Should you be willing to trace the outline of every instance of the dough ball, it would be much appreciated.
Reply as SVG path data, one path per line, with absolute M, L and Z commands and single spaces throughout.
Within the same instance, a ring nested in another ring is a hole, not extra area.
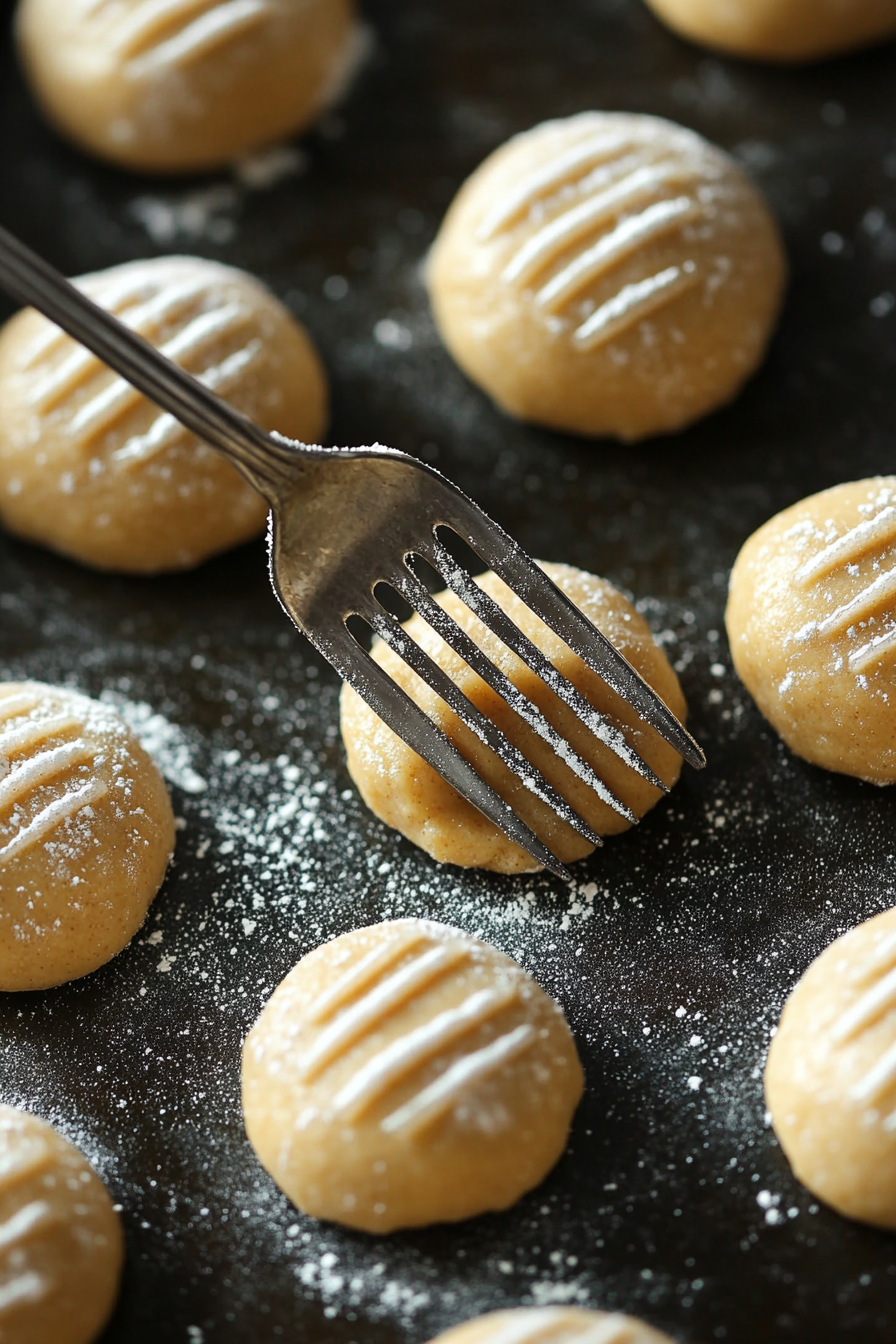
M 124 0 L 20 0 L 17 21 L 18 50 L 34 95 L 55 128 L 89 153 L 131 169 L 149 172 L 187 172 L 217 168 L 307 126 L 342 91 L 357 62 L 359 44 L 352 0 Z
M 533 859 L 509 839 L 392 732 L 346 683 L 341 692 L 341 725 L 350 774 L 372 812 L 440 861 L 512 874 L 533 870 Z M 640 819 L 663 795 L 594 736 L 560 700 L 449 591 L 435 599 L 539 709 L 606 786 Z M 611 835 L 627 829 L 630 823 L 599 796 L 425 624 L 417 614 L 404 627 L 482 712 L 489 717 L 600 835 Z M 376 640 L 372 656 L 407 691 L 535 833 L 565 863 L 587 856 L 594 848 L 522 785 L 388 646 Z M 520 601 L 494 573 L 487 573 L 476 580 L 587 700 L 624 732 L 627 742 L 670 788 L 680 774 L 681 758 Z M 681 722 L 688 710 L 678 680 L 641 615 L 607 581 L 568 566 L 543 562 L 541 567 L 657 691 Z
M 174 845 L 174 819 L 167 790 L 159 771 L 120 717 L 108 706 L 71 691 L 34 682 L 0 684 L 0 991 L 44 989 L 86 975 L 116 956 L 140 926 L 163 880 Z
M 786 266 L 778 229 L 760 195 L 732 159 L 693 132 L 652 116 L 592 112 L 546 123 L 515 137 L 491 155 L 465 184 L 449 210 L 430 256 L 428 280 L 436 321 L 448 349 L 466 373 L 512 416 L 588 436 L 611 436 L 628 441 L 677 430 L 733 398 L 761 360 L 780 307 Z
M 28 308 L 12 318 L 0 332 L 0 518 L 12 532 L 101 569 L 145 574 L 186 568 L 256 535 L 264 527 L 268 505 L 221 455 L 202 443 L 37 312 Z M 196 258 L 170 257 L 125 264 L 75 281 L 92 298 L 263 427 L 306 442 L 317 442 L 325 426 L 327 391 L 324 372 L 306 332 L 264 286 L 241 271 Z
M 774 517 L 749 538 L 739 554 L 732 573 L 726 620 L 736 670 L 768 720 L 796 754 L 819 766 L 881 785 L 896 783 L 896 475 L 841 485 L 809 497 Z
M 787 1000 L 765 1069 L 766 1098 L 776 1135 L 799 1180 L 817 1196 L 845 1216 L 896 1231 L 896 910 L 891 909 L 865 922 L 835 941 L 812 963 Z
M 123 1232 L 105 1187 L 81 1152 L 44 1121 L 22 1111 L 0 1105 L 0 1330 L 4 1344 L 89 1344 L 99 1336 L 116 1302 L 124 1254 Z
M 653 1329 L 642 1321 L 626 1315 L 573 1308 L 548 1307 L 544 1308 L 521 1308 L 490 1313 L 451 1329 L 432 1340 L 429 1344 L 674 1344 L 670 1337 Z
M 658 16 L 683 37 L 737 56 L 784 62 L 802 62 L 835 55 L 880 40 L 896 32 L 896 0 L 724 0 L 645 0 Z
M 244 1044 L 242 1082 L 246 1130 L 258 1157 L 285 1193 L 306 1213 L 374 1233 L 457 1220 L 508 1207 L 545 1177 L 565 1149 L 571 1118 L 583 1092 L 583 1073 L 562 1010 L 517 963 L 492 947 L 450 927 L 416 918 L 386 922 L 339 937 L 306 955 L 278 987 Z

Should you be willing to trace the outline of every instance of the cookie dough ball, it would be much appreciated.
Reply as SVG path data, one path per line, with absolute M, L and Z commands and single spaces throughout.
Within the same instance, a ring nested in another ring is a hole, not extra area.
M 217 168 L 307 126 L 342 91 L 357 61 L 359 43 L 352 0 L 123 0 L 20 0 L 17 18 L 18 51 L 35 96 L 53 126 L 86 151 L 124 167 L 147 172 L 183 172 Z
M 674 1344 L 670 1337 L 655 1330 L 638 1319 L 626 1315 L 579 1309 L 549 1307 L 545 1308 L 524 1308 L 490 1313 L 441 1334 L 429 1344 Z
M 479 867 L 510 874 L 533 870 L 533 859 L 506 836 L 392 732 L 346 683 L 341 692 L 341 724 L 350 775 L 373 812 L 440 862 Z M 404 627 L 482 712 L 489 717 L 601 836 L 626 830 L 631 823 L 600 796 L 435 634 L 417 614 Z M 577 717 L 449 591 L 435 599 L 539 709 L 616 798 L 640 818 L 663 796 L 578 721 Z M 372 656 L 417 703 L 556 856 L 565 863 L 584 857 L 594 848 L 529 792 L 388 646 L 376 640 Z M 622 731 L 625 740 L 670 788 L 676 781 L 682 765 L 678 754 L 526 607 L 494 573 L 487 573 L 476 580 L 587 700 Z M 604 580 L 566 565 L 544 563 L 540 566 L 652 686 L 682 723 L 688 710 L 678 680 L 646 624 L 625 597 Z
M 159 771 L 118 714 L 108 706 L 68 690 L 34 682 L 0 683 L 0 892 L 0 991 L 44 989 L 86 975 L 117 955 L 139 928 L 163 880 L 174 845 L 174 819 L 167 790 Z
M 890 910 L 866 921 L 833 943 L 813 962 L 787 1000 L 765 1069 L 766 1100 L 777 1137 L 799 1180 L 816 1195 L 845 1216 L 896 1231 L 896 910 Z
M 344 935 L 306 955 L 276 990 L 244 1044 L 242 1076 L 246 1132 L 260 1160 L 286 1194 L 307 1214 L 375 1233 L 461 1219 L 510 1206 L 545 1177 L 565 1149 L 571 1118 L 583 1091 L 582 1070 L 562 1010 L 517 963 L 494 948 L 450 927 L 420 919 L 394 920 Z
M 13 532 L 99 569 L 148 574 L 186 568 L 256 535 L 264 527 L 268 505 L 221 455 L 205 445 L 34 310 L 26 309 L 0 330 L 0 520 Z M 262 427 L 308 443 L 318 441 L 325 425 L 327 393 L 324 372 L 306 332 L 264 286 L 241 271 L 196 258 L 172 257 L 130 263 L 77 280 L 78 287 Z
M 736 670 L 768 720 L 796 754 L 819 766 L 884 786 L 896 781 L 896 475 L 841 485 L 808 498 L 772 518 L 744 544 L 732 572 L 726 620 Z
M 737 56 L 784 62 L 802 62 L 835 55 L 882 39 L 896 32 L 896 0 L 724 0 L 645 0 L 655 13 L 679 34 L 696 42 Z
M 488 158 L 462 188 L 447 215 L 430 256 L 428 282 L 437 325 L 454 359 L 508 414 L 557 429 L 630 441 L 682 428 L 734 397 L 761 360 L 780 307 L 786 265 L 778 230 L 762 198 L 732 159 L 691 131 L 652 116 L 592 112 L 544 124 L 515 137 Z
M 116 1302 L 124 1254 L 122 1230 L 105 1187 L 81 1152 L 46 1123 L 26 1113 L 4 1106 L 0 1107 L 0 1334 L 5 1344 L 89 1344 L 99 1336 Z

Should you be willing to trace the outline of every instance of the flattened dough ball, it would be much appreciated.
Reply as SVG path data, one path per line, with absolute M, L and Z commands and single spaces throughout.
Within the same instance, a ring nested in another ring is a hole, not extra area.
M 774 61 L 798 63 L 836 55 L 883 39 L 896 32 L 896 0 L 724 0 L 645 0 L 655 13 L 679 34 L 696 42 L 738 56 Z
M 163 879 L 174 844 L 174 818 L 166 786 L 157 768 L 118 714 L 111 707 L 68 690 L 34 682 L 0 683 L 0 991 L 44 989 L 86 975 L 116 955 L 138 930 Z
M 124 572 L 149 573 L 188 568 L 257 534 L 265 524 L 267 505 L 234 468 L 34 310 L 25 309 L 0 330 L 0 518 L 11 531 L 97 568 Z M 306 332 L 262 284 L 239 270 L 193 257 L 170 257 L 125 264 L 75 281 L 82 290 L 263 427 L 306 442 L 317 442 L 325 426 L 327 394 L 324 372 Z
M 127 168 L 150 172 L 187 172 L 217 168 L 305 127 L 341 92 L 357 59 L 358 37 L 351 0 L 117 0 L 21 0 L 17 16 L 18 48 L 29 83 L 46 116 L 61 133 L 89 152 Z
M 123 1233 L 105 1186 L 79 1150 L 44 1121 L 22 1111 L 0 1105 L 0 1226 L 4 1235 L 0 1247 L 0 1334 L 5 1344 L 90 1344 L 101 1332 L 116 1302 L 124 1254 Z
M 457 1220 L 508 1207 L 543 1179 L 561 1155 L 583 1086 L 581 1066 L 561 1009 L 518 964 L 494 948 L 450 927 L 420 919 L 390 921 L 344 935 L 306 955 L 276 990 L 244 1044 L 242 1078 L 244 1114 L 248 1136 L 260 1160 L 286 1194 L 306 1213 L 374 1233 Z
M 548 1307 L 544 1308 L 523 1308 L 490 1313 L 451 1329 L 432 1340 L 429 1344 L 674 1344 L 669 1336 L 655 1330 L 642 1321 L 626 1315 L 573 1308 Z
M 544 124 L 515 137 L 491 155 L 467 181 L 450 208 L 431 252 L 428 281 L 436 322 L 447 347 L 465 372 L 512 416 L 588 436 L 610 436 L 629 441 L 679 429 L 733 398 L 761 360 L 781 303 L 786 263 L 777 227 L 759 193 L 729 156 L 689 130 L 652 116 L 591 112 Z
M 797 1177 L 817 1196 L 847 1217 L 896 1231 L 896 910 L 889 910 L 859 925 L 829 946 L 809 967 L 787 1000 L 777 1033 L 772 1041 L 765 1073 L 766 1099 L 776 1134 Z
M 533 859 L 492 824 L 388 728 L 346 683 L 341 692 L 341 724 L 349 771 L 369 808 L 438 861 L 511 873 L 533 870 Z M 600 796 L 429 628 L 417 614 L 404 627 L 483 713 L 489 717 L 601 836 L 626 830 L 631 822 Z M 638 819 L 663 795 L 580 723 L 572 711 L 478 621 L 450 591 L 435 599 L 542 712 L 603 784 Z M 372 655 L 436 723 L 483 776 L 563 863 L 586 856 L 594 847 L 524 787 L 387 645 L 376 640 Z M 587 700 L 621 730 L 623 756 L 628 744 L 670 788 L 680 775 L 680 756 L 524 606 L 497 576 L 489 572 L 476 580 Z M 543 562 L 541 567 L 655 689 L 681 722 L 688 709 L 676 676 L 645 622 L 623 595 L 604 580 L 568 566 Z
M 776 515 L 746 541 L 732 571 L 726 620 L 735 668 L 765 716 L 796 754 L 817 765 L 880 785 L 896 783 L 896 475 L 841 485 L 810 497 Z

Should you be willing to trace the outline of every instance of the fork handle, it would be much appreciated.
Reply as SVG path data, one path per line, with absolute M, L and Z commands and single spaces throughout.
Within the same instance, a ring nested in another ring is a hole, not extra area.
M 0 226 L 0 286 L 21 303 L 33 306 L 202 440 L 221 452 L 270 503 L 275 502 L 288 465 L 293 480 L 302 445 L 278 445 L 268 434 L 77 289 L 61 273 L 4 228 Z

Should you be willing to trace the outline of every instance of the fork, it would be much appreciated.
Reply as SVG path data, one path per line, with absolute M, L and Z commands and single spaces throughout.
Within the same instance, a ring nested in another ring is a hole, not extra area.
M 665 793 L 669 790 L 609 719 L 597 712 L 452 557 L 440 535 L 442 528 L 456 534 L 527 606 L 694 768 L 706 764 L 702 750 L 643 678 L 504 531 L 438 471 L 408 455 L 380 445 L 346 449 L 308 446 L 261 429 L 92 301 L 9 232 L 0 227 L 0 285 L 19 302 L 33 306 L 232 463 L 271 506 L 268 534 L 270 575 L 275 593 L 294 624 L 384 721 L 414 751 L 538 863 L 569 882 L 569 872 L 494 789 L 487 784 L 449 739 L 374 659 L 348 623 L 358 616 L 405 661 L 521 782 L 589 843 L 601 845 L 600 836 L 405 631 L 376 595 L 381 584 L 396 590 L 444 640 L 601 798 L 632 823 L 638 819 L 571 748 L 540 711 L 432 598 L 418 574 L 415 557 L 423 558 L 484 625 L 527 664 L 603 743 L 634 770 Z

